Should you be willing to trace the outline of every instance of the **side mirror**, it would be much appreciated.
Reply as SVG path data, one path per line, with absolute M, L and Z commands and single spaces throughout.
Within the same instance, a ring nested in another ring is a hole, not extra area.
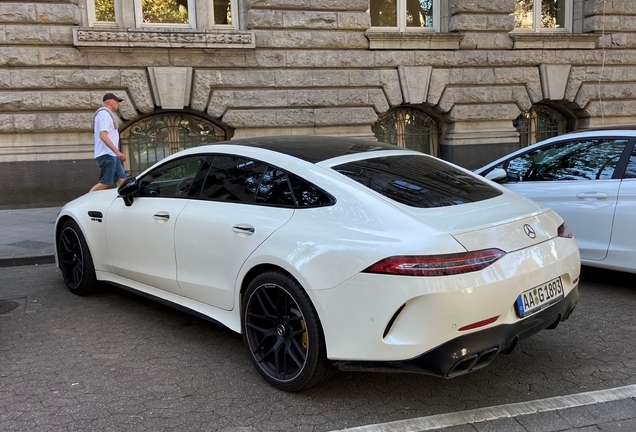
M 123 198 L 124 202 L 126 206 L 131 206 L 133 202 L 133 196 L 140 188 L 137 179 L 134 177 L 130 177 L 126 179 L 122 183 L 118 188 L 118 196 Z
M 506 170 L 502 168 L 495 168 L 485 175 L 485 178 L 499 183 L 504 182 L 508 179 L 508 175 Z

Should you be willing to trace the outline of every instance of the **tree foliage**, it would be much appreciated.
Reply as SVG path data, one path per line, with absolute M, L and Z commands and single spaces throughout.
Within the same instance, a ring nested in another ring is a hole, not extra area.
M 143 17 L 143 21 L 147 23 L 179 23 L 188 24 L 188 11 L 186 6 L 183 1 L 171 0 L 142 0 Z
M 541 8 L 541 27 L 546 28 L 556 28 L 563 24 L 559 18 L 563 11 L 563 0 L 540 0 Z M 532 28 L 534 7 L 537 0 L 515 0 L 515 9 L 514 16 L 516 28 Z
M 115 17 L 114 0 L 95 0 L 96 21 L 112 22 L 116 21 Z
M 188 17 L 187 0 L 142 0 L 143 23 L 182 23 L 186 24 L 189 22 Z M 95 0 L 96 20 L 100 21 L 115 22 L 115 17 L 114 0 Z M 132 0 L 123 0 L 127 2 Z

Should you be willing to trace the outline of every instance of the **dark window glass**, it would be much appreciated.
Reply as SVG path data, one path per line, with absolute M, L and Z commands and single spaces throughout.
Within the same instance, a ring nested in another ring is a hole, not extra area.
M 315 207 L 326 206 L 334 204 L 335 200 L 331 197 L 313 185 L 293 175 L 289 175 L 291 185 L 298 207 Z
M 438 159 L 422 156 L 409 155 L 405 156 L 392 156 L 370 159 L 344 164 L 334 167 L 335 170 L 353 179 L 375 191 L 398 202 L 412 207 L 429 208 L 457 205 L 485 200 L 501 195 L 502 192 L 482 181 Z
M 513 159 L 508 162 L 507 171 L 509 181 L 543 181 L 578 180 L 611 179 L 616 166 L 628 140 L 600 139 L 591 139 L 589 140 L 574 141 L 546 146 Z
M 636 178 L 636 147 L 632 152 L 631 156 L 628 162 L 624 176 L 624 178 Z
M 205 160 L 205 156 L 198 155 L 179 159 L 160 166 L 144 176 L 139 181 L 140 187 L 139 196 L 183 197 L 188 197 L 193 184 L 194 178 Z
M 295 206 L 294 198 L 292 192 L 287 173 L 274 167 L 269 167 L 263 175 L 259 186 L 255 201 L 258 203 L 272 204 L 282 206 L 287 206 L 291 207 Z
M 267 166 L 259 162 L 241 157 L 227 156 L 216 156 L 210 169 L 199 198 L 226 201 L 251 203 L 253 200 L 262 176 Z

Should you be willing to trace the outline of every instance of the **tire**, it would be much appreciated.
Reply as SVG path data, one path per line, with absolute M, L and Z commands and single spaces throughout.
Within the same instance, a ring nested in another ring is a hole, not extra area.
M 57 243 L 57 249 L 59 264 L 63 279 L 71 292 L 78 295 L 85 295 L 93 293 L 98 287 L 93 261 L 84 236 L 76 222 L 72 220 L 68 220 L 62 227 Z
M 293 392 L 309 388 L 330 377 L 336 370 L 326 357 L 326 347 L 323 331 L 316 312 L 307 295 L 300 285 L 287 274 L 277 271 L 270 271 L 257 276 L 249 285 L 243 297 L 241 320 L 243 339 L 249 356 L 258 372 L 273 386 L 281 390 Z

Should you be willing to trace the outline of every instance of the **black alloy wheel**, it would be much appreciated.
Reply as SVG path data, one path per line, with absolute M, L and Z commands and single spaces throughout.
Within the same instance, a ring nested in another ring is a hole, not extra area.
M 79 227 L 75 221 L 69 220 L 63 226 L 58 239 L 57 248 L 59 265 L 64 281 L 71 292 L 80 295 L 90 294 L 97 288 L 97 282 L 92 258 L 84 237 Z
M 327 359 L 323 331 L 314 308 L 306 294 L 297 282 L 282 272 L 268 272 L 260 275 L 252 281 L 245 293 L 242 312 L 242 326 L 244 343 L 254 365 L 261 375 L 276 388 L 287 391 L 297 391 L 311 387 L 332 375 L 335 369 Z

